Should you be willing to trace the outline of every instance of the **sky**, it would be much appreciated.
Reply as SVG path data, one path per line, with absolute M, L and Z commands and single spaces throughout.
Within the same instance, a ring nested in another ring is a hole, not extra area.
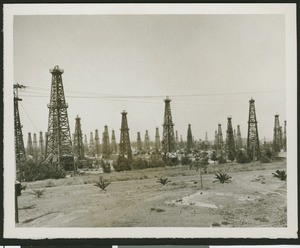
M 267 15 L 136 15 L 18 16 L 14 16 L 14 42 L 13 46 L 14 82 L 28 86 L 18 94 L 23 99 L 19 106 L 24 140 L 26 146 L 28 132 L 35 133 L 47 131 L 50 96 L 51 76 L 49 69 L 57 65 L 64 70 L 63 79 L 71 133 L 75 132 L 75 116 L 80 115 L 83 134 L 88 134 L 98 128 L 100 135 L 108 124 L 110 135 L 113 128 L 119 141 L 121 121 L 121 112 L 126 109 L 131 141 L 136 141 L 138 130 L 144 138 L 145 130 L 149 131 L 150 140 L 154 140 L 156 127 L 159 127 L 161 138 L 164 110 L 164 99 L 167 95 L 172 99 L 171 106 L 174 128 L 186 140 L 188 124 L 191 124 L 193 136 L 196 140 L 204 138 L 207 131 L 209 140 L 213 140 L 218 123 L 222 124 L 223 137 L 225 137 L 228 116 L 232 117 L 233 128 L 240 124 L 242 137 L 246 138 L 250 97 L 254 98 L 260 139 L 272 140 L 274 123 L 274 114 L 279 114 L 281 126 L 286 117 L 285 92 L 286 85 L 285 36 L 285 24 L 284 15 Z

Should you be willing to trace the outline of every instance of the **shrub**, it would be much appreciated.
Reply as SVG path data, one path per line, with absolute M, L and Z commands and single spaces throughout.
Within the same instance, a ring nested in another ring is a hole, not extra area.
M 119 156 L 117 160 L 115 162 L 114 160 L 113 166 L 115 170 L 116 171 L 118 172 L 123 171 L 127 171 L 131 170 L 131 164 L 132 160 L 124 157 Z
M 236 159 L 237 162 L 242 164 L 251 162 L 251 158 L 249 157 L 245 151 L 239 150 L 237 154 Z
M 144 169 L 149 167 L 148 161 L 141 158 L 138 158 L 132 161 L 132 169 Z
M 219 160 L 218 159 L 216 151 L 213 151 L 211 155 L 211 160 L 215 162 L 215 161 Z
M 103 160 L 102 161 L 101 159 L 100 164 L 102 168 L 104 173 L 111 173 L 111 168 L 110 163 Z
M 160 183 L 163 185 L 163 186 L 167 184 L 168 182 L 172 182 L 167 179 L 169 178 L 163 177 L 160 178 L 156 181 Z
M 100 176 L 99 180 L 96 182 L 95 181 L 95 186 L 99 187 L 101 190 L 106 191 L 106 188 L 111 182 L 105 179 L 104 179 Z
M 67 175 L 64 169 L 55 164 L 49 164 L 51 163 L 42 164 L 44 163 L 39 164 L 32 162 L 26 162 L 19 166 L 19 172 L 20 180 L 23 181 L 32 181 L 48 179 L 56 179 L 63 178 Z
M 42 189 L 40 190 L 32 190 L 34 191 L 30 193 L 34 195 L 38 198 L 39 198 L 44 194 L 45 190 L 46 189 Z
M 263 163 L 267 163 L 271 162 L 269 157 L 265 156 L 267 155 L 262 155 L 260 158 L 260 162 Z
M 227 162 L 223 155 L 222 155 L 218 157 L 218 162 L 219 164 L 223 164 Z
M 166 164 L 165 163 L 162 158 L 162 157 L 156 155 L 152 155 L 151 157 L 150 155 L 149 163 L 148 163 L 150 168 L 165 167 Z
M 285 181 L 287 179 L 287 175 L 286 171 L 282 170 L 276 170 L 276 172 L 271 174 L 274 176 L 272 177 L 276 177 L 283 181 Z
M 181 159 L 181 164 L 184 165 L 189 165 L 193 162 L 192 161 L 188 156 L 183 156 Z
M 218 180 L 214 180 L 213 183 L 218 181 L 222 184 L 227 183 L 231 182 L 230 181 L 231 176 L 227 175 L 229 174 L 223 173 L 218 173 L 214 175 L 217 177 L 214 177 Z
M 228 154 L 228 158 L 230 161 L 234 161 L 235 160 L 235 156 L 234 152 L 230 150 Z

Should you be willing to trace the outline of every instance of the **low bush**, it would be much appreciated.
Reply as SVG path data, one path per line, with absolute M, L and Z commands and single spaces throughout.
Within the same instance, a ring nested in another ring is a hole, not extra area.
M 129 171 L 131 170 L 131 166 L 132 160 L 124 157 L 119 156 L 115 162 L 114 160 L 113 166 L 116 172 L 117 170 L 117 172 L 124 171 Z
M 110 163 L 103 160 L 102 161 L 101 159 L 100 164 L 102 168 L 104 173 L 111 173 L 111 168 Z
M 227 175 L 229 174 L 223 173 L 219 173 L 215 174 L 216 177 L 214 178 L 218 179 L 213 181 L 214 182 L 220 182 L 222 184 L 231 182 L 230 181 L 231 176 Z
M 263 163 L 267 163 L 271 162 L 270 158 L 264 155 L 260 157 L 260 162 Z
M 40 190 L 32 190 L 34 191 L 30 193 L 34 195 L 38 198 L 39 198 L 44 194 L 45 190 L 46 189 L 42 189 Z
M 157 182 L 163 185 L 163 186 L 167 184 L 168 182 L 172 182 L 167 179 L 169 178 L 163 177 L 162 177 L 158 179 Z
M 237 162 L 242 164 L 246 163 L 250 163 L 251 161 L 251 159 L 246 152 L 246 151 L 239 150 L 237 153 L 236 158 L 236 160 Z
M 39 180 L 50 179 L 56 179 L 63 178 L 67 175 L 64 169 L 55 164 L 49 164 L 51 163 L 43 164 L 42 163 L 38 164 L 33 162 L 25 162 L 19 166 L 19 171 L 18 173 L 21 181 L 26 181 L 26 182 Z
M 282 170 L 276 170 L 276 172 L 271 174 L 274 176 L 272 177 L 276 177 L 283 181 L 285 181 L 287 179 L 287 175 L 286 171 Z
M 183 156 L 181 159 L 181 164 L 184 165 L 189 165 L 193 162 L 192 161 L 188 156 Z
M 95 186 L 99 187 L 101 190 L 106 191 L 106 188 L 111 182 L 105 179 L 104 179 L 100 176 L 98 181 L 96 183 L 95 181 Z

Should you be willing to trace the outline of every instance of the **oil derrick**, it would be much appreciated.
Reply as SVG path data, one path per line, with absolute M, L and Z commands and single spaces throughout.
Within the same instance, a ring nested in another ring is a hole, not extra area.
M 236 152 L 235 147 L 235 143 L 233 131 L 231 119 L 230 115 L 227 119 L 228 119 L 226 135 L 226 152 L 229 160 L 233 161 L 235 158 Z
M 18 102 L 23 100 L 18 97 L 18 89 L 26 88 L 22 85 L 16 84 L 13 85 L 14 93 L 14 132 L 15 138 L 14 136 L 15 146 L 15 152 L 16 164 L 17 170 L 22 162 L 23 163 L 26 159 L 26 156 L 23 138 L 21 121 L 20 120 L 20 115 L 19 113 Z
M 142 144 L 141 139 L 140 132 L 137 132 L 137 149 L 139 153 L 142 152 Z
M 280 152 L 281 148 L 282 148 L 281 145 L 281 132 L 279 120 L 279 116 L 277 113 L 275 116 L 274 130 L 273 137 L 273 150 L 276 152 Z
M 191 124 L 188 124 L 187 137 L 187 152 L 190 152 L 193 147 L 193 138 L 191 128 Z
M 162 146 L 164 155 L 166 156 L 169 153 L 175 152 L 176 148 L 175 146 L 174 131 L 174 125 L 172 121 L 171 109 L 170 105 L 171 99 L 170 100 L 167 96 L 165 100 L 164 99 L 165 105 L 164 118 L 163 131 Z
M 127 113 L 125 110 L 121 113 L 122 115 L 121 127 L 120 132 L 121 130 L 120 139 L 119 156 L 122 157 L 126 157 L 129 159 L 133 158 L 132 157 L 132 152 L 130 143 L 129 130 L 127 120 Z
M 94 152 L 97 157 L 100 156 L 101 150 L 100 146 L 100 142 L 98 130 L 97 128 L 95 131 L 95 138 L 94 142 L 95 140 L 94 147 Z
M 284 121 L 284 125 L 283 140 L 283 148 L 286 153 L 287 147 L 287 138 L 286 134 L 287 136 L 286 129 L 286 121 Z
M 218 125 L 218 130 L 217 137 L 218 135 L 217 146 L 217 150 L 221 156 L 223 152 L 223 149 L 224 145 L 223 138 L 221 124 L 220 122 Z
M 81 124 L 80 122 L 81 118 L 77 115 L 77 116 L 75 119 L 75 128 L 74 141 L 73 145 L 74 149 L 74 156 L 79 160 L 83 160 L 85 156 L 84 155 L 83 137 L 81 128 Z
M 147 152 L 151 151 L 150 150 L 150 139 L 149 138 L 148 131 L 147 129 L 145 133 L 144 146 L 144 150 Z
M 116 131 L 112 130 L 111 143 L 111 150 L 113 154 L 117 153 L 117 145 L 116 141 L 115 132 Z
M 36 159 L 38 156 L 38 149 L 37 136 L 35 132 L 33 135 L 33 141 L 32 145 L 33 149 L 33 154 Z
M 176 129 L 175 134 L 175 141 L 177 145 L 178 143 L 178 131 Z
M 217 150 L 218 148 L 218 134 L 217 130 L 215 130 L 215 134 L 214 145 L 214 149 Z
M 93 136 L 93 132 L 90 132 L 90 138 L 88 148 L 89 148 L 89 152 L 90 156 L 93 156 L 91 157 L 95 156 L 95 145 Z
M 160 128 L 156 127 L 155 142 L 155 150 L 157 153 L 160 149 L 160 140 L 159 129 Z M 178 140 L 178 136 L 177 135 L 177 140 Z M 177 134 L 177 130 L 176 133 Z
M 46 141 L 45 148 L 45 160 L 46 158 L 47 150 L 48 144 L 47 146 L 48 140 L 48 135 L 49 137 L 48 132 L 45 132 L 45 143 Z
M 235 142 L 236 142 L 237 139 L 236 130 L 235 128 L 233 131 L 233 134 Z
M 104 157 L 108 157 L 111 153 L 110 147 L 110 143 L 108 130 L 108 126 L 106 124 L 104 127 L 104 130 L 102 138 L 103 138 L 102 141 L 102 153 Z
M 44 144 L 43 133 L 44 132 L 40 131 L 39 136 L 39 148 L 40 156 L 43 157 L 44 157 Z
M 64 71 L 57 66 L 49 70 L 52 75 L 51 89 L 50 104 L 48 104 L 49 111 L 48 130 L 47 146 L 46 161 L 50 161 L 52 163 L 56 163 L 60 166 L 67 170 L 74 170 L 74 158 L 72 150 L 72 143 L 71 139 L 69 123 L 67 111 L 68 105 L 65 100 L 62 77 Z
M 237 129 L 236 140 L 236 149 L 239 150 L 243 148 L 243 144 L 240 130 L 240 125 L 237 125 Z
M 32 139 L 31 133 L 29 131 L 28 135 L 27 144 L 27 154 L 33 156 L 34 154 Z
M 87 135 L 85 133 L 84 138 L 84 145 L 85 153 L 86 155 L 89 151 L 89 147 L 87 139 Z
M 258 134 L 257 122 L 256 118 L 255 105 L 254 106 L 255 100 L 251 98 L 251 99 L 249 102 L 249 113 L 248 126 L 247 145 L 247 153 L 249 157 L 253 160 L 255 160 L 259 159 L 260 155 L 259 139 Z

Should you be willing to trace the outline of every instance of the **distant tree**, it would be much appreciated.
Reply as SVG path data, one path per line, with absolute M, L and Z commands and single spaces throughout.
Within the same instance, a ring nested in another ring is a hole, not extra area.
M 207 170 L 208 161 L 208 157 L 203 155 L 202 154 L 202 158 L 199 154 L 200 153 L 196 153 L 195 156 L 195 161 L 193 161 L 192 166 L 193 167 L 197 170 L 195 171 L 199 171 L 200 179 L 201 189 L 203 189 L 203 180 L 202 176 L 204 172 L 205 174 Z
M 234 161 L 235 159 L 235 154 L 230 150 L 228 154 L 228 158 L 230 161 Z
M 218 160 L 217 154 L 218 153 L 214 150 L 211 155 L 211 160 L 215 162 L 214 163 Z

